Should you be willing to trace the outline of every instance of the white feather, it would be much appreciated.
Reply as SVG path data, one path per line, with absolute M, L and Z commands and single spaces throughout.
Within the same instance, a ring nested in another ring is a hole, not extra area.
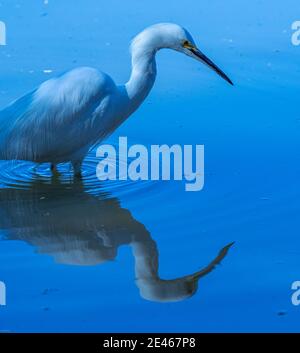
M 82 149 L 87 149 L 104 135 L 100 128 L 106 126 L 100 122 L 109 107 L 110 97 L 116 88 L 112 80 L 106 75 L 92 68 L 77 68 L 57 78 L 46 81 L 36 90 L 15 102 L 0 114 L 1 148 L 1 159 L 16 159 L 29 160 L 37 162 L 51 162 L 56 163 L 69 161 Z
M 117 86 L 108 75 L 94 69 L 85 67 L 73 70 L 57 78 L 48 80 L 35 90 L 16 101 L 0 112 L 0 159 L 19 159 L 37 162 L 50 162 L 54 164 L 71 161 L 77 174 L 80 170 L 81 162 L 88 150 L 95 144 L 111 133 L 129 116 L 137 109 L 149 93 L 154 83 L 156 75 L 155 53 L 162 48 L 170 48 L 195 58 L 197 57 L 183 46 L 184 42 L 194 43 L 192 37 L 184 28 L 172 23 L 165 23 L 152 26 L 140 33 L 133 41 L 131 46 L 132 54 L 132 72 L 129 80 L 125 85 Z M 225 79 L 230 80 L 206 57 L 206 62 Z

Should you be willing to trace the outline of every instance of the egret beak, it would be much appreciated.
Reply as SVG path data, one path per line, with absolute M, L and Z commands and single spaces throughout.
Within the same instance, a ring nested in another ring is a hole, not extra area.
M 209 67 L 213 70 L 220 76 L 230 84 L 233 85 L 233 83 L 225 73 L 216 65 L 207 57 L 197 48 L 195 47 L 191 47 L 193 48 L 189 48 L 189 50 L 192 54 L 193 57 L 197 57 L 195 58 L 200 61 Z

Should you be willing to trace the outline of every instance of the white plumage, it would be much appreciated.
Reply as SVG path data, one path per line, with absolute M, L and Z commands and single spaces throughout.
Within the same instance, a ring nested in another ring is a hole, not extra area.
M 108 126 L 110 121 L 108 112 L 112 109 L 108 109 L 112 101 L 116 87 L 111 79 L 106 75 L 92 68 L 77 68 L 57 78 L 46 81 L 36 90 L 15 102 L 0 113 L 1 135 L 1 159 L 31 160 L 37 162 L 50 162 L 54 164 L 69 161 L 74 163 L 84 157 L 89 147 L 98 141 L 98 139 L 105 136 L 105 132 L 112 128 Z
M 86 67 L 74 69 L 58 77 L 42 83 L 37 89 L 14 102 L 0 113 L 0 159 L 28 160 L 40 163 L 49 162 L 54 166 L 59 163 L 66 162 L 72 162 L 76 174 L 80 175 L 81 164 L 84 157 L 90 148 L 101 141 L 118 127 L 142 102 L 146 97 L 154 84 L 156 73 L 155 55 L 158 50 L 164 48 L 174 49 L 203 62 L 209 66 L 230 83 L 229 78 L 201 52 L 197 49 L 191 35 L 183 28 L 175 24 L 165 24 L 153 25 L 140 33 L 132 42 L 132 72 L 129 81 L 124 85 L 117 86 L 109 76 L 95 69 Z

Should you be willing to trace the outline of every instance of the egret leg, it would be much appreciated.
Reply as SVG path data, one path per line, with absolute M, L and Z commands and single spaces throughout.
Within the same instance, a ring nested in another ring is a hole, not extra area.
M 73 167 L 74 172 L 74 176 L 78 178 L 81 178 L 82 176 L 81 168 L 82 164 L 82 160 L 76 160 L 78 161 L 73 161 L 71 162 Z
M 59 171 L 58 173 L 57 165 L 53 163 L 51 163 L 50 168 L 53 176 L 59 176 Z

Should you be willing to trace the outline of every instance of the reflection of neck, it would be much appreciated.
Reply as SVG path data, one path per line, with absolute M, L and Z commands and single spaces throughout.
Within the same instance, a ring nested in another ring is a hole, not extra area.
M 131 243 L 135 260 L 135 273 L 136 279 L 140 280 L 142 279 L 159 280 L 158 273 L 158 253 L 157 246 L 154 240 L 150 236 L 148 237 L 141 240 L 143 241 L 135 241 Z
M 229 244 L 221 250 L 216 258 L 212 261 L 203 269 L 192 274 L 171 280 L 161 280 L 158 273 L 159 261 L 158 250 L 156 244 L 148 232 L 146 233 L 142 232 L 142 237 L 134 238 L 131 244 L 135 261 L 135 271 L 136 283 L 139 288 L 141 296 L 152 301 L 179 301 L 191 296 L 196 292 L 199 279 L 207 275 L 223 260 L 233 243 Z

